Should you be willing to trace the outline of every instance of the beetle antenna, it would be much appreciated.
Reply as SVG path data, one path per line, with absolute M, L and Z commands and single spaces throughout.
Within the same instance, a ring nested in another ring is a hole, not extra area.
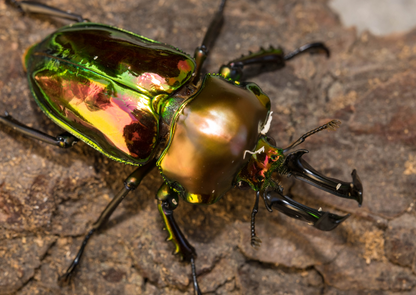
M 258 205 L 259 201 L 260 191 L 258 191 L 257 190 L 256 195 L 255 203 L 252 210 L 251 219 L 251 246 L 256 250 L 260 247 L 262 242 L 260 238 L 258 237 L 257 236 L 255 230 L 255 217 L 258 212 Z
M 341 121 L 337 120 L 333 120 L 323 125 L 308 132 L 303 135 L 297 140 L 287 147 L 288 148 L 283 149 L 283 153 L 286 153 L 295 147 L 304 142 L 306 138 L 314 134 L 326 129 L 335 130 L 338 128 L 341 123 Z
M 195 266 L 194 257 L 190 257 L 192 258 L 190 259 L 192 272 L 193 282 L 195 295 L 202 295 L 197 281 L 196 270 Z

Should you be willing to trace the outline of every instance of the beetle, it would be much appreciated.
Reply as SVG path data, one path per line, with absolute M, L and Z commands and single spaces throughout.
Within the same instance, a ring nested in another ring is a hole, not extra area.
M 255 218 L 261 197 L 268 211 L 275 209 L 289 216 L 306 222 L 321 230 L 333 230 L 350 215 L 342 216 L 307 207 L 285 195 L 282 187 L 271 177 L 273 173 L 295 177 L 339 197 L 353 199 L 362 204 L 363 188 L 357 172 L 353 170 L 351 183 L 329 178 L 312 168 L 302 157 L 308 150 L 293 150 L 308 137 L 326 129 L 338 129 L 340 122 L 335 119 L 306 133 L 284 149 L 277 146 L 275 140 L 267 135 L 272 119 L 270 99 L 257 84 L 242 80 L 250 66 L 255 65 L 283 68 L 288 60 L 306 52 L 330 54 L 328 48 L 321 42 L 307 44 L 288 54 L 280 48 L 261 49 L 222 65 L 216 74 L 202 74 L 202 66 L 221 29 L 226 0 L 222 0 L 203 40 L 202 45 L 196 48 L 193 58 L 176 48 L 118 28 L 91 22 L 81 16 L 35 2 L 11 0 L 7 2 L 24 13 L 39 13 L 72 20 L 76 23 L 58 30 L 28 49 L 23 59 L 31 91 L 39 107 L 55 123 L 65 130 L 63 134 L 53 137 L 20 123 L 7 113 L 0 117 L 0 122 L 29 137 L 63 148 L 69 148 L 81 140 L 113 160 L 138 167 L 124 180 L 124 186 L 114 197 L 88 232 L 74 260 L 59 281 L 67 282 L 79 264 L 85 248 L 91 236 L 101 228 L 128 193 L 136 189 L 144 177 L 156 166 L 164 180 L 156 195 L 158 210 L 178 254 L 190 264 L 195 294 L 201 294 L 197 280 L 195 264 L 196 252 L 176 223 L 173 214 L 181 199 L 192 204 L 213 204 L 234 187 L 253 189 L 256 193 L 255 204 L 251 213 L 251 245 L 256 249 L 261 243 L 255 232 Z

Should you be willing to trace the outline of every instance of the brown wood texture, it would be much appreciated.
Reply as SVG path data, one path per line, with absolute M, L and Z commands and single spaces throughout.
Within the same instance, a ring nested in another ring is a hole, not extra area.
M 176 214 L 178 222 L 199 254 L 196 262 L 201 290 L 208 294 L 416 294 L 416 224 L 415 201 L 416 177 L 416 30 L 400 36 L 378 37 L 365 33 L 358 37 L 353 29 L 344 28 L 324 0 L 317 1 L 235 0 L 228 3 L 225 12 L 225 24 L 206 64 L 207 70 L 214 72 L 225 62 L 260 47 L 280 46 L 289 51 L 311 41 L 324 41 L 331 50 L 331 57 L 304 55 L 290 62 L 283 70 L 263 74 L 253 79 L 271 98 L 274 114 L 270 134 L 282 146 L 302 134 L 332 119 L 342 119 L 342 127 L 335 132 L 324 132 L 307 139 L 302 147 L 310 150 L 307 161 L 327 175 L 349 181 L 352 169 L 356 168 L 364 185 L 364 204 L 360 209 L 354 201 L 337 198 L 298 181 L 284 180 L 285 191 L 291 193 L 298 202 L 340 214 L 352 213 L 351 217 L 333 232 L 322 232 L 276 212 L 268 213 L 262 203 L 257 219 L 257 232 L 263 243 L 259 251 L 252 250 L 249 242 L 251 209 L 255 196 L 254 192 L 234 189 L 215 205 L 197 207 L 181 202 Z M 162 180 L 156 169 L 146 178 L 141 186 L 122 203 L 105 229 L 91 239 L 79 269 L 69 286 L 60 289 L 56 279 L 69 265 L 78 248 L 89 225 L 93 223 L 133 168 L 113 162 L 83 143 L 70 150 L 63 150 L 25 138 L 0 125 L 0 294 L 193 294 L 189 266 L 171 254 L 174 246 L 166 241 L 154 196 Z M 217 1 L 174 0 L 98 1 L 50 0 L 47 4 L 79 13 L 93 21 L 114 25 L 178 47 L 191 54 L 200 43 L 217 5 Z M 23 16 L 0 1 L 0 111 L 8 111 L 18 120 L 54 135 L 61 131 L 43 115 L 32 99 L 20 59 L 27 47 L 68 22 L 44 17 Z

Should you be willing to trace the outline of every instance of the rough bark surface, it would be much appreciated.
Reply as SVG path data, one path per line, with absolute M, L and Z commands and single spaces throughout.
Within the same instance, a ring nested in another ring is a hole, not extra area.
M 269 134 L 283 147 L 303 133 L 335 118 L 343 121 L 337 132 L 323 132 L 308 139 L 302 146 L 310 151 L 308 162 L 329 176 L 349 180 L 352 169 L 356 168 L 364 184 L 364 204 L 360 209 L 355 202 L 338 198 L 292 179 L 284 180 L 285 191 L 291 193 L 296 200 L 309 206 L 352 216 L 333 232 L 322 232 L 302 223 L 261 207 L 257 220 L 257 233 L 264 243 L 257 252 L 249 246 L 251 208 L 255 197 L 254 192 L 233 190 L 215 205 L 200 208 L 181 202 L 176 214 L 178 223 L 198 252 L 197 267 L 201 289 L 206 294 L 413 294 L 416 290 L 416 222 L 415 199 L 416 177 L 416 32 L 380 38 L 365 33 L 357 39 L 355 30 L 343 27 L 325 0 L 315 1 L 235 0 L 228 3 L 225 12 L 225 25 L 206 64 L 207 71 L 216 72 L 222 63 L 263 46 L 281 46 L 288 52 L 310 41 L 323 40 L 331 50 L 331 58 L 305 55 L 293 60 L 282 70 L 263 74 L 253 79 L 271 98 L 274 117 Z M 146 177 L 141 186 L 122 203 L 105 229 L 91 239 L 78 271 L 69 286 L 60 288 L 56 279 L 69 265 L 88 228 L 95 220 L 133 168 L 113 162 L 83 143 L 70 150 L 62 150 L 26 138 L 0 126 L 0 294 L 193 294 L 189 266 L 171 254 L 173 246 L 167 242 L 154 197 L 162 181 L 156 169 Z M 177 0 L 173 1 L 86 1 L 50 0 L 48 4 L 79 13 L 93 21 L 114 25 L 178 47 L 191 54 L 200 43 L 217 5 L 216 1 Z M 18 120 L 51 134 L 60 134 L 60 130 L 43 115 L 32 99 L 21 63 L 23 50 L 68 22 L 44 17 L 25 16 L 0 1 L 0 111 L 8 111 Z

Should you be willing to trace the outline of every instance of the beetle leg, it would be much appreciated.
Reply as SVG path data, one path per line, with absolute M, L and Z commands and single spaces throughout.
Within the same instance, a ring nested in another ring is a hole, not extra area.
M 41 14 L 59 18 L 68 19 L 77 22 L 89 22 L 89 20 L 84 18 L 80 15 L 61 10 L 41 3 L 30 1 L 25 1 L 7 0 L 5 1 L 10 3 L 10 4 L 24 13 L 30 13 Z
M 272 211 L 272 207 L 276 209 L 286 215 L 290 217 L 304 221 L 308 223 L 318 229 L 325 231 L 329 231 L 335 229 L 336 227 L 350 216 L 350 214 L 343 216 L 338 215 L 323 211 L 314 209 L 299 203 L 295 201 L 289 197 L 283 195 L 281 189 L 276 189 L 278 190 L 265 191 L 263 196 L 266 207 L 269 211 Z
M 308 150 L 299 150 L 292 153 L 287 156 L 284 164 L 289 175 L 293 175 L 294 177 L 332 194 L 343 198 L 354 199 L 361 205 L 363 200 L 363 187 L 359 177 L 355 169 L 352 172 L 352 182 L 345 182 L 335 179 L 327 177 L 312 168 L 306 161 L 301 158 L 303 154 L 308 153 Z
M 49 135 L 41 131 L 31 128 L 16 120 L 6 112 L 4 116 L 0 116 L 0 122 L 11 128 L 16 131 L 24 135 L 47 143 L 63 148 L 69 148 L 76 144 L 79 140 L 68 132 L 62 134 L 55 137 Z
M 165 224 L 165 228 L 169 234 L 168 241 L 172 241 L 174 243 L 175 247 L 173 254 L 177 254 L 181 255 L 182 259 L 191 263 L 191 267 L 193 280 L 194 289 L 196 295 L 202 294 L 199 288 L 198 283 L 196 277 L 196 273 L 194 260 L 197 256 L 194 248 L 188 241 L 180 229 L 175 220 L 173 215 L 173 211 L 178 205 L 178 194 L 165 183 L 160 187 L 156 197 L 158 200 L 158 209 L 162 217 Z
M 247 72 L 245 76 L 243 70 L 245 66 L 250 65 L 258 65 L 263 66 L 257 70 L 258 73 L 253 74 L 248 76 L 254 76 L 261 72 L 272 71 L 283 68 L 285 66 L 285 62 L 283 50 L 280 48 L 275 48 L 271 47 L 267 50 L 262 47 L 257 53 L 249 52 L 249 54 L 245 56 L 243 55 L 239 58 L 235 59 L 220 67 L 219 72 L 223 77 L 231 79 L 235 81 L 240 81 L 243 77 L 247 78 Z M 272 68 L 268 69 L 263 68 L 267 65 L 272 66 Z
M 59 282 L 62 284 L 67 283 L 70 279 L 76 268 L 79 264 L 83 253 L 86 246 L 91 236 L 103 226 L 108 220 L 114 211 L 127 195 L 128 193 L 132 191 L 138 187 L 141 181 L 155 166 L 156 161 L 152 159 L 152 161 L 140 167 L 135 170 L 128 176 L 124 182 L 124 186 L 114 198 L 110 202 L 102 212 L 100 216 L 92 226 L 85 237 L 79 250 L 75 258 L 67 270 L 66 273 L 59 277 Z
M 223 13 L 226 1 L 227 0 L 222 0 L 218 10 L 210 24 L 206 33 L 203 40 L 202 45 L 196 48 L 194 53 L 194 57 L 196 64 L 196 68 L 193 80 L 195 84 L 198 83 L 202 66 L 208 55 L 209 51 L 213 46 L 217 37 L 219 34 L 223 24 L 224 20 Z
M 242 55 L 241 57 L 233 60 L 224 65 L 221 66 L 219 72 L 223 77 L 231 79 L 235 81 L 240 81 L 243 77 L 247 78 L 255 76 L 261 73 L 278 70 L 285 66 L 285 62 L 305 52 L 314 53 L 324 53 L 329 57 L 330 53 L 328 48 L 322 42 L 317 42 L 315 43 L 307 44 L 286 55 L 281 48 L 275 48 L 271 46 L 267 49 L 262 48 L 258 51 L 254 53 L 250 52 L 247 56 Z M 260 67 L 255 70 L 251 69 L 250 73 L 243 72 L 244 66 L 250 66 L 252 65 L 257 65 Z
M 326 55 L 328 57 L 330 57 L 330 52 L 328 48 L 326 47 L 324 43 L 320 42 L 314 42 L 316 43 L 312 43 L 306 44 L 284 56 L 284 58 L 286 61 L 291 59 L 299 55 L 307 52 L 313 54 L 318 53 L 322 53 Z

